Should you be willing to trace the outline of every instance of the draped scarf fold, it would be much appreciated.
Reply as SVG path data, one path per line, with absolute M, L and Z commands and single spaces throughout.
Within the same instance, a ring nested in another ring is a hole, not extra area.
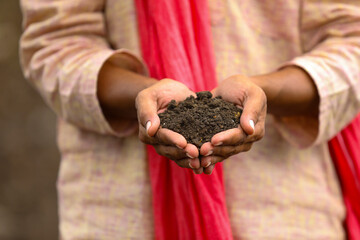
M 328 143 L 330 153 L 337 171 L 341 185 L 343 198 L 346 209 L 346 214 L 345 225 L 349 240 L 360 240 L 360 113 L 355 119 Z
M 149 68 L 151 76 L 158 79 L 167 78 L 175 79 L 185 84 L 193 91 L 212 90 L 217 84 L 215 73 L 215 60 L 212 45 L 212 40 L 207 0 L 136 0 L 136 5 L 142 53 L 143 57 Z M 195 175 L 189 170 L 181 169 L 172 161 L 158 155 L 152 146 L 147 146 L 153 200 L 155 233 L 156 239 L 179 239 L 183 240 L 198 239 L 211 240 L 232 239 L 230 223 L 226 207 L 223 179 L 222 163 L 218 163 L 211 176 L 203 175 Z M 344 202 L 347 209 L 346 223 L 348 231 L 348 236 L 350 240 L 360 239 L 360 114 L 353 122 L 329 142 L 329 149 L 338 173 L 342 186 Z
M 136 4 L 143 57 L 149 68 L 151 76 L 158 79 L 171 78 L 181 82 L 194 91 L 212 90 L 217 84 L 215 73 L 215 60 L 212 45 L 212 39 L 208 11 L 207 0 L 136 0 Z M 179 239 L 183 240 L 198 239 L 211 240 L 232 239 L 230 224 L 226 206 L 223 179 L 222 165 L 218 164 L 211 175 L 195 175 L 191 170 L 181 169 L 172 161 L 158 155 L 152 146 L 148 146 L 147 149 L 152 189 L 156 239 L 164 239 L 169 240 Z

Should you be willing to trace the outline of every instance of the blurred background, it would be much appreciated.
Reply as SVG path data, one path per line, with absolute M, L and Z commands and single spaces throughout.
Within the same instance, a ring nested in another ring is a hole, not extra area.
M 44 103 L 41 98 L 35 91 L 24 79 L 19 65 L 18 48 L 18 43 L 21 32 L 21 14 L 18 0 L 0 0 L 0 131 L 0 240 L 50 240 L 58 238 L 56 180 L 59 161 L 59 155 L 56 145 L 56 118 L 54 114 Z

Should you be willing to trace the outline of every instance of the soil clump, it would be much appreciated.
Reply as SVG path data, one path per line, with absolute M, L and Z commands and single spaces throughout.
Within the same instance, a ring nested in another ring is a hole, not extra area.
M 233 128 L 237 128 L 240 122 L 240 118 L 242 110 L 233 104 L 225 101 L 219 96 L 212 98 L 211 92 L 205 91 L 196 93 L 197 97 L 191 96 L 180 102 L 173 100 L 168 104 L 167 110 L 159 114 L 161 125 L 162 128 L 166 128 L 181 134 L 183 135 L 188 142 L 193 144 L 199 148 L 206 142 L 210 142 L 211 138 L 218 133 Z

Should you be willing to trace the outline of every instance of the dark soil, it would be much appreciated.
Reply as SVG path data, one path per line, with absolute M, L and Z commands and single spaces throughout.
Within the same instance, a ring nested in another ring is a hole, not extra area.
M 183 101 L 177 103 L 174 99 L 170 102 L 165 112 L 159 114 L 162 128 L 166 128 L 181 134 L 183 135 L 188 142 L 193 144 L 199 148 L 206 142 L 210 142 L 212 136 L 220 132 L 233 128 L 237 128 L 240 122 L 240 118 L 242 110 L 231 103 L 224 101 L 220 96 L 213 98 L 211 92 L 206 91 L 196 93 L 197 97 L 190 96 Z

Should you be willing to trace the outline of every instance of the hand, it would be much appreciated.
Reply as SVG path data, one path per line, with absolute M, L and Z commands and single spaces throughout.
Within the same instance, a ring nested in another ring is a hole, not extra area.
M 201 165 L 204 169 L 204 174 L 211 174 L 216 164 L 233 155 L 250 150 L 253 142 L 260 140 L 264 136 L 265 130 L 265 120 L 267 109 L 267 100 L 264 91 L 254 83 L 253 83 L 251 78 L 238 75 L 226 79 L 221 82 L 218 87 L 212 90 L 213 96 L 221 96 L 226 101 L 231 102 L 244 109 L 240 119 L 240 124 L 239 128 L 227 130 L 219 133 L 213 136 L 210 142 L 203 144 L 200 150 L 200 154 L 205 157 L 201 157 Z
M 195 145 L 187 143 L 186 139 L 180 134 L 168 129 L 160 128 L 160 120 L 157 114 L 164 111 L 171 100 L 181 101 L 191 95 L 195 95 L 195 93 L 190 90 L 182 83 L 169 79 L 164 79 L 143 90 L 136 97 L 136 103 L 137 115 L 139 123 L 139 137 L 141 141 L 147 144 L 153 145 L 157 152 L 159 154 L 175 161 L 180 167 L 193 169 L 195 173 L 202 173 L 203 169 L 198 158 L 199 152 Z

